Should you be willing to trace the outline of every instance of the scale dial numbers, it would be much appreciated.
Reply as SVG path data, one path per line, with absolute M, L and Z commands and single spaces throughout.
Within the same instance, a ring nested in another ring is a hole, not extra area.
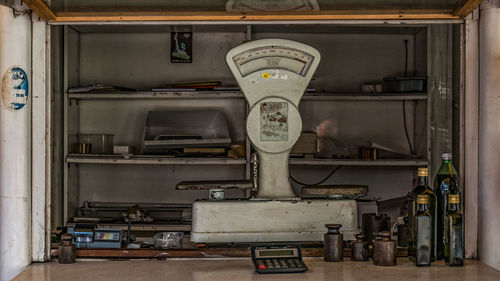
M 293 48 L 281 46 L 266 46 L 251 49 L 235 55 L 232 59 L 243 78 L 244 77 L 255 72 L 266 69 L 282 69 L 287 70 L 302 76 L 306 75 L 315 57 L 303 51 Z

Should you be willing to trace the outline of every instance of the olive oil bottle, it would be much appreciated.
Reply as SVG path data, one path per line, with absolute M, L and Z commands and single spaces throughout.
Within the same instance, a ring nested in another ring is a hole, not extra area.
M 448 204 L 448 194 L 456 194 L 460 195 L 460 186 L 459 177 L 452 163 L 452 156 L 449 152 L 442 155 L 442 163 L 435 178 L 434 185 L 434 192 L 436 193 L 437 203 L 435 228 L 436 236 L 436 259 L 440 260 L 444 258 L 444 252 L 446 240 L 445 229 L 445 220 Z
M 449 194 L 448 197 L 448 210 L 446 215 L 445 224 L 446 225 L 445 230 L 446 237 L 445 250 L 445 261 L 447 265 L 452 266 L 463 266 L 464 254 L 464 239 L 463 216 L 459 208 L 460 202 L 460 196 L 456 194 Z
M 409 225 L 408 248 L 408 254 L 411 260 L 415 257 L 416 251 L 416 221 L 415 219 L 417 211 L 417 195 L 427 195 L 429 203 L 428 204 L 428 209 L 430 213 L 432 221 L 435 221 L 436 213 L 435 215 L 436 205 L 436 196 L 432 189 L 428 186 L 428 168 L 418 168 L 418 184 L 408 196 L 408 213 Z M 431 261 L 435 260 L 435 232 L 433 229 L 431 237 Z
M 415 217 L 415 225 L 416 225 L 414 237 L 416 237 L 416 249 L 414 262 L 416 266 L 430 266 L 431 264 L 432 243 L 433 223 L 431 214 L 428 207 L 429 201 L 429 195 L 417 195 L 417 211 Z

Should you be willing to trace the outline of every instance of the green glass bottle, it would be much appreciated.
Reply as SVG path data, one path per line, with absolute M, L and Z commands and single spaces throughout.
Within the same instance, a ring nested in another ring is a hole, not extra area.
M 428 209 L 431 215 L 432 220 L 433 222 L 435 218 L 436 202 L 436 196 L 432 189 L 428 185 L 428 168 L 418 168 L 418 184 L 408 196 L 408 212 L 409 226 L 408 249 L 408 254 L 410 258 L 415 257 L 416 251 L 416 236 L 415 238 L 416 228 L 415 218 L 417 211 L 417 204 L 416 200 L 418 195 L 428 195 L 429 204 L 428 205 Z M 435 232 L 433 229 L 432 233 L 431 244 L 431 261 L 435 260 Z
M 460 188 L 459 177 L 452 163 L 452 155 L 449 153 L 444 153 L 442 156 L 443 161 L 434 181 L 434 191 L 436 194 L 437 199 L 436 203 L 437 207 L 436 212 L 436 222 L 435 226 L 436 238 L 436 259 L 440 260 L 444 258 L 444 251 L 446 238 L 444 229 L 445 229 L 444 223 L 446 215 L 448 203 L 448 194 L 456 194 L 460 195 Z
M 415 225 L 416 225 L 414 237 L 416 237 L 415 257 L 414 262 L 416 266 L 430 266 L 431 264 L 432 241 L 433 227 L 433 223 L 431 214 L 428 207 L 429 201 L 429 195 L 417 195 L 417 211 L 415 217 Z
M 463 266 L 464 254 L 464 239 L 463 216 L 459 208 L 460 204 L 460 196 L 456 194 L 449 194 L 448 197 L 448 210 L 446 215 L 445 224 L 446 225 L 445 230 L 446 239 L 445 248 L 445 256 L 444 256 L 446 264 L 450 266 Z

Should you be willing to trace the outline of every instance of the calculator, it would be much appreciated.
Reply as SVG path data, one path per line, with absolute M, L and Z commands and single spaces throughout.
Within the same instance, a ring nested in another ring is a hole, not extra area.
M 302 259 L 301 251 L 299 246 L 283 245 L 274 245 L 272 246 L 255 246 L 251 248 L 252 259 L 257 273 L 265 274 L 272 273 L 296 273 L 308 271 L 308 268 Z

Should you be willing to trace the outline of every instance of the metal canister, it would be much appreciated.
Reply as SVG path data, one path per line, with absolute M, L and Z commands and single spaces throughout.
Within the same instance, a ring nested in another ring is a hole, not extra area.
M 357 240 L 352 243 L 352 247 L 351 260 L 354 261 L 368 261 L 369 257 L 369 249 L 368 247 L 369 243 L 365 240 L 365 235 L 361 233 L 356 235 L 355 236 Z
M 373 242 L 373 264 L 381 266 L 395 266 L 397 263 L 396 255 L 397 253 L 396 241 L 391 239 L 391 235 L 389 231 L 383 231 L 375 234 L 377 238 Z
M 362 215 L 362 231 L 365 236 L 367 241 L 371 242 L 375 238 L 374 234 L 383 231 L 390 231 L 391 227 L 390 218 L 386 214 L 382 214 L 378 216 L 374 213 L 366 213 Z
M 324 236 L 324 260 L 330 262 L 343 262 L 343 249 L 344 251 L 343 242 L 343 236 L 340 232 L 341 224 L 326 224 L 325 227 L 327 227 L 328 231 Z
M 73 238 L 73 234 L 66 233 L 61 236 L 62 243 L 63 244 L 59 246 L 59 249 L 58 262 L 62 264 L 68 264 L 75 263 L 76 261 L 76 251 L 75 246 L 72 242 Z

